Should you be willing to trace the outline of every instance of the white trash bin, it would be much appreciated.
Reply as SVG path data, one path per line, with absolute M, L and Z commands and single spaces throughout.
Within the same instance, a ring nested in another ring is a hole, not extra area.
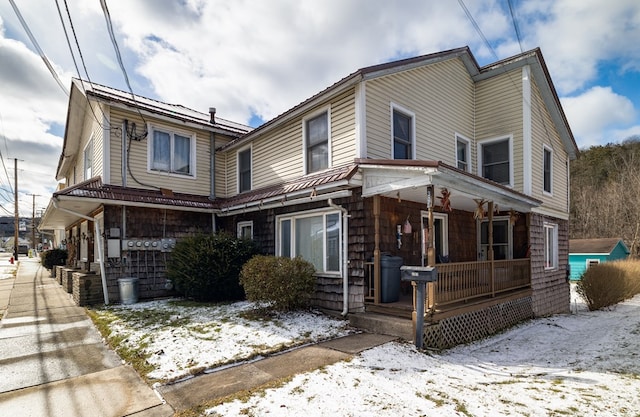
M 121 304 L 132 304 L 137 303 L 138 299 L 138 277 L 125 277 L 118 279 L 120 298 Z

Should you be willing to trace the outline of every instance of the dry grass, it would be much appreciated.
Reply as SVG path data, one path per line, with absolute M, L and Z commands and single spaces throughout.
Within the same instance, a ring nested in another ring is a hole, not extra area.
M 618 303 L 632 297 L 640 292 L 640 260 L 625 260 L 604 263 L 590 267 L 585 272 L 577 285 L 577 291 L 585 300 L 588 306 L 591 311 L 598 310 Z

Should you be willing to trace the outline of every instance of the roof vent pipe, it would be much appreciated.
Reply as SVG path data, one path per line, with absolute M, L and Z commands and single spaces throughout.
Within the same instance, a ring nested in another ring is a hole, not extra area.
M 215 107 L 211 107 L 209 108 L 210 118 L 210 123 L 215 124 L 215 119 L 216 109 Z

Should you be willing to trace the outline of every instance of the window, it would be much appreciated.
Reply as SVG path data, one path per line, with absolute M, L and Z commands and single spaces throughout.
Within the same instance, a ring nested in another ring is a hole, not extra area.
M 238 152 L 238 192 L 243 192 L 251 190 L 252 186 L 251 169 L 252 160 L 251 159 L 251 148 L 249 148 Z
M 460 136 L 456 136 L 456 160 L 457 168 L 464 171 L 470 172 L 471 168 L 470 162 L 470 141 Z
M 322 170 L 328 168 L 329 164 L 329 131 L 328 110 L 304 121 L 306 157 L 306 173 L 310 173 Z
M 237 227 L 237 237 L 241 239 L 253 239 L 253 222 L 251 221 L 246 221 L 242 222 L 238 222 Z
M 94 141 L 92 136 L 84 150 L 83 161 L 84 159 L 84 180 L 91 179 L 93 174 L 92 170 L 93 166 L 93 143 Z
M 152 128 L 148 129 L 151 133 L 148 147 L 149 165 L 149 170 L 185 175 L 195 176 L 195 136 Z
M 336 273 L 341 272 L 341 216 L 339 212 L 318 212 L 311 214 L 302 214 L 280 217 L 277 222 L 278 229 L 277 233 L 278 241 L 277 254 L 281 256 L 293 257 L 300 256 L 313 264 L 317 272 Z
M 552 150 L 545 146 L 543 152 L 543 192 L 551 194 L 552 192 L 552 175 L 553 157 Z
M 399 109 L 392 105 L 392 110 L 393 114 L 392 119 L 393 143 L 393 159 L 414 159 L 414 116 L 408 112 Z
M 497 217 L 493 219 L 493 244 L 494 258 L 495 260 L 512 259 L 512 227 L 508 218 Z M 480 260 L 489 260 L 488 252 L 489 248 L 489 222 L 485 220 L 480 223 Z
M 549 223 L 545 222 L 543 226 L 544 230 L 544 266 L 546 270 L 558 268 L 558 228 L 557 224 Z
M 481 169 L 480 175 L 483 177 L 504 185 L 512 185 L 511 147 L 511 142 L 509 138 L 487 141 L 479 144 L 480 165 Z
M 600 263 L 600 259 L 586 259 L 586 266 L 587 270 L 588 268 L 593 266 L 601 264 Z

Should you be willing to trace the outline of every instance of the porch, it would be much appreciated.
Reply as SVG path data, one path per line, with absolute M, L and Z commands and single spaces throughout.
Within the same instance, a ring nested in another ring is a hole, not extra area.
M 516 298 L 531 295 L 531 267 L 529 258 L 487 261 L 444 263 L 436 264 L 438 281 L 427 284 L 425 304 L 425 323 L 434 323 L 445 318 L 494 305 Z M 398 301 L 386 303 L 380 302 L 380 273 L 376 277 L 374 262 L 366 262 L 365 312 L 378 313 L 408 319 L 412 319 L 416 306 L 415 286 L 407 282 L 401 289 Z

